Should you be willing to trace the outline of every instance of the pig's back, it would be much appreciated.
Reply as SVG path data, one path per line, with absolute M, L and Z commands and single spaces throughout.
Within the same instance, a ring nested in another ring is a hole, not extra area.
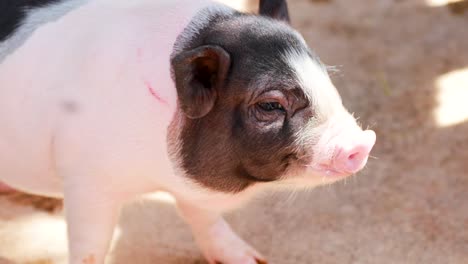
M 57 20 L 40 27 L 0 63 L 0 178 L 16 187 L 36 193 L 59 196 L 62 188 L 61 173 L 71 166 L 97 164 L 106 168 L 95 168 L 107 174 L 131 172 L 131 168 L 137 167 L 143 178 L 160 173 L 172 173 L 166 153 L 166 129 L 172 118 L 176 105 L 176 92 L 170 77 L 169 58 L 175 39 L 196 11 L 204 5 L 204 1 L 165 1 L 143 0 L 134 1 L 122 0 L 94 0 L 78 7 Z

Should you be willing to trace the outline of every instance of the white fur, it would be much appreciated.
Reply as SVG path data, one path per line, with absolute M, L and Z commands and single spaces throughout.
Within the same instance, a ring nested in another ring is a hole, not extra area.
M 306 94 L 309 98 L 317 111 L 316 113 L 316 118 L 326 119 L 343 110 L 341 99 L 336 89 L 332 83 L 326 71 L 318 62 L 313 60 L 306 54 L 302 54 L 295 50 L 291 49 L 284 54 L 283 57 L 288 63 L 294 71 Z

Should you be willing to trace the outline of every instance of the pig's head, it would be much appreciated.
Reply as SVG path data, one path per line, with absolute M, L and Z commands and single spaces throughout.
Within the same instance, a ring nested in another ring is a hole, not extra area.
M 201 11 L 178 38 L 171 58 L 172 72 L 178 95 L 178 109 L 170 132 L 177 146 L 176 154 L 179 165 L 187 177 L 204 187 L 221 192 L 236 193 L 256 184 L 296 180 L 300 184 L 329 183 L 356 173 L 364 167 L 376 139 L 375 133 L 369 130 L 363 131 L 350 113 L 346 110 L 321 61 L 308 47 L 301 35 L 289 26 L 289 18 L 285 1 L 261 1 L 260 16 L 243 14 L 226 8 L 211 8 Z

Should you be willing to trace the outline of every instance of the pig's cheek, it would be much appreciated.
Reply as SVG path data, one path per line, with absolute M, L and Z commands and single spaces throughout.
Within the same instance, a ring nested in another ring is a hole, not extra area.
M 168 149 L 168 153 L 172 162 L 174 167 L 178 170 L 180 170 L 182 162 L 181 161 L 180 153 L 182 146 L 182 140 L 180 139 L 180 135 L 184 125 L 184 118 L 181 108 L 177 107 L 167 131 L 167 136 L 166 134 Z

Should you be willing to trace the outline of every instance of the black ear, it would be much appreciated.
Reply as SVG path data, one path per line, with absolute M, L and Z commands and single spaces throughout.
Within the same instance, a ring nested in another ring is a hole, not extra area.
M 205 116 L 213 107 L 217 98 L 217 91 L 220 86 L 224 84 L 230 64 L 230 56 L 224 49 L 218 46 L 206 45 L 194 49 L 189 51 L 182 52 L 174 57 L 171 61 L 174 74 L 179 103 L 183 111 L 188 117 L 193 119 Z
M 259 13 L 259 14 L 263 16 L 267 16 L 275 19 L 284 21 L 288 23 L 290 23 L 290 21 L 288 9 L 286 0 L 260 0 Z

